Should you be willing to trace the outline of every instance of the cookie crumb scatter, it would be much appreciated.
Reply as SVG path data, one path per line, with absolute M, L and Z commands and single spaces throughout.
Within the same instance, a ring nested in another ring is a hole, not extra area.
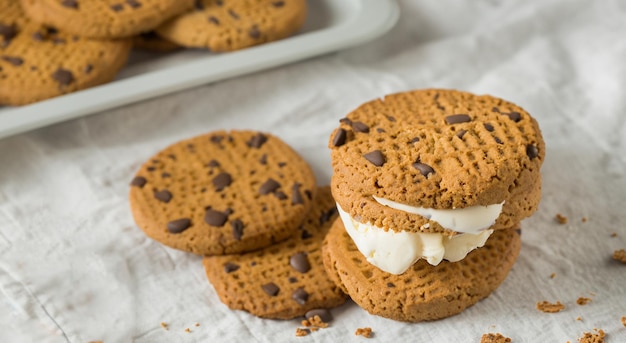
M 539 302 L 536 304 L 536 308 L 541 311 L 547 313 L 554 313 L 562 311 L 565 307 L 563 304 L 558 301 L 555 303 L 551 303 L 547 301 L 541 301 L 543 302 Z
M 296 332 L 295 335 L 296 337 L 300 337 L 307 336 L 310 332 L 310 330 L 308 329 L 296 328 Z
M 552 272 L 554 273 L 551 273 L 550 278 L 553 279 L 556 277 L 556 273 Z
M 622 263 L 626 264 L 626 250 L 622 249 L 618 250 L 616 250 L 613 254 L 613 259 L 614 259 Z
M 594 328 L 594 330 L 598 333 L 594 333 L 586 332 L 582 334 L 584 335 L 580 337 L 578 341 L 580 343 L 604 343 L 605 332 L 603 330 Z
M 590 302 L 592 301 L 592 299 L 584 297 L 579 297 L 576 302 L 579 305 L 585 305 Z
M 559 224 L 566 224 L 568 220 L 568 218 L 564 216 L 559 213 L 557 213 L 555 218 Z
M 369 327 L 365 327 L 363 328 L 357 328 L 355 332 L 355 335 L 358 336 L 362 336 L 366 338 L 371 338 L 373 334 L 372 329 Z
M 513 341 L 510 338 L 506 337 L 499 333 L 488 333 L 482 335 L 480 343 L 508 343 Z
M 164 330 L 169 330 L 168 324 L 164 322 L 161 322 L 160 325 Z

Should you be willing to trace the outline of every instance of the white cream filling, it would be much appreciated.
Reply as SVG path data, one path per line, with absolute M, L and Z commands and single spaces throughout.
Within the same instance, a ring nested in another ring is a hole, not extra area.
M 380 204 L 398 210 L 413 214 L 416 214 L 436 222 L 443 227 L 456 232 L 476 234 L 494 225 L 501 212 L 504 202 L 485 206 L 473 206 L 465 208 L 451 209 L 438 209 L 415 207 L 403 204 L 382 198 L 374 196 L 372 197 Z
M 337 208 L 346 230 L 361 253 L 366 257 L 367 261 L 384 271 L 393 274 L 402 274 L 417 261 L 422 258 L 432 265 L 437 265 L 444 259 L 453 262 L 461 261 L 471 251 L 484 245 L 493 230 L 486 230 L 476 234 L 466 233 L 453 236 L 445 236 L 439 233 L 420 233 L 403 231 L 397 232 L 391 230 L 387 231 L 370 223 L 360 223 L 353 218 L 337 204 Z

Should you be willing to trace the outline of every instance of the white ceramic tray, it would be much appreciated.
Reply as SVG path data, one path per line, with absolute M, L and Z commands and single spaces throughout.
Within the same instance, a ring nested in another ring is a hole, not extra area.
M 193 87 L 277 66 L 353 46 L 375 38 L 390 30 L 397 20 L 399 12 L 395 0 L 308 0 L 309 12 L 304 28 L 295 36 L 279 41 L 231 53 L 215 54 L 199 50 L 188 50 L 167 54 L 133 52 L 128 65 L 121 71 L 115 81 L 96 87 L 21 107 L 0 107 L 0 138 L 134 102 Z

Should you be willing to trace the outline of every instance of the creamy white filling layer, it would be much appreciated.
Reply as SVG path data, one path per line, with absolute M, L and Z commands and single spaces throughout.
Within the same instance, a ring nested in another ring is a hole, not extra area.
M 339 213 L 346 230 L 361 253 L 366 257 L 367 261 L 384 271 L 393 274 L 401 274 L 420 259 L 425 259 L 432 265 L 437 265 L 444 259 L 453 262 L 461 261 L 470 251 L 483 246 L 493 230 L 485 230 L 477 234 L 466 233 L 448 237 L 438 233 L 419 233 L 403 231 L 397 232 L 390 230 L 385 230 L 370 223 L 360 223 L 353 218 L 337 204 Z
M 407 205 L 382 198 L 374 196 L 372 197 L 380 204 L 391 208 L 409 213 L 416 214 L 436 222 L 443 227 L 456 232 L 477 234 L 493 225 L 501 213 L 504 202 L 485 206 L 474 206 L 465 208 L 451 209 L 437 209 L 417 207 Z

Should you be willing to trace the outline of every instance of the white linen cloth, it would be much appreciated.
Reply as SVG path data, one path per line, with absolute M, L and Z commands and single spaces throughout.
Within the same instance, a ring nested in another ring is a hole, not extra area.
M 383 37 L 353 49 L 139 103 L 0 140 L 0 342 L 285 342 L 361 342 L 364 338 L 353 335 L 356 328 L 370 326 L 375 333 L 374 342 L 478 342 L 483 333 L 500 332 L 518 342 L 576 342 L 582 332 L 604 329 L 608 342 L 626 342 L 626 328 L 619 321 L 626 313 L 626 266 L 610 259 L 613 251 L 626 246 L 626 18 L 626 2 L 619 0 L 594 1 L 572 0 L 519 1 L 489 0 L 456 1 L 400 1 L 402 14 L 398 25 Z M 178 140 L 219 128 L 249 128 L 268 131 L 286 140 L 312 164 L 320 184 L 328 183 L 331 172 L 327 138 L 339 119 L 361 103 L 388 93 L 427 87 L 446 87 L 496 95 L 521 105 L 539 120 L 547 145 L 542 203 L 537 214 L 523 222 L 522 253 L 507 279 L 495 293 L 457 316 L 435 322 L 408 324 L 372 316 L 351 302 L 332 311 L 335 319 L 331 326 L 300 339 L 294 335 L 300 321 L 264 320 L 224 307 L 207 281 L 199 257 L 165 247 L 146 237 L 134 224 L 127 201 L 128 184 L 140 164 L 158 150 Z M 562 301 L 566 309 L 550 315 L 535 309 L 537 301 Z M 557 212 L 570 218 L 564 226 L 554 221 Z M 579 296 L 593 299 L 585 306 L 575 304 Z M 162 321 L 169 325 L 168 332 L 159 326 Z

